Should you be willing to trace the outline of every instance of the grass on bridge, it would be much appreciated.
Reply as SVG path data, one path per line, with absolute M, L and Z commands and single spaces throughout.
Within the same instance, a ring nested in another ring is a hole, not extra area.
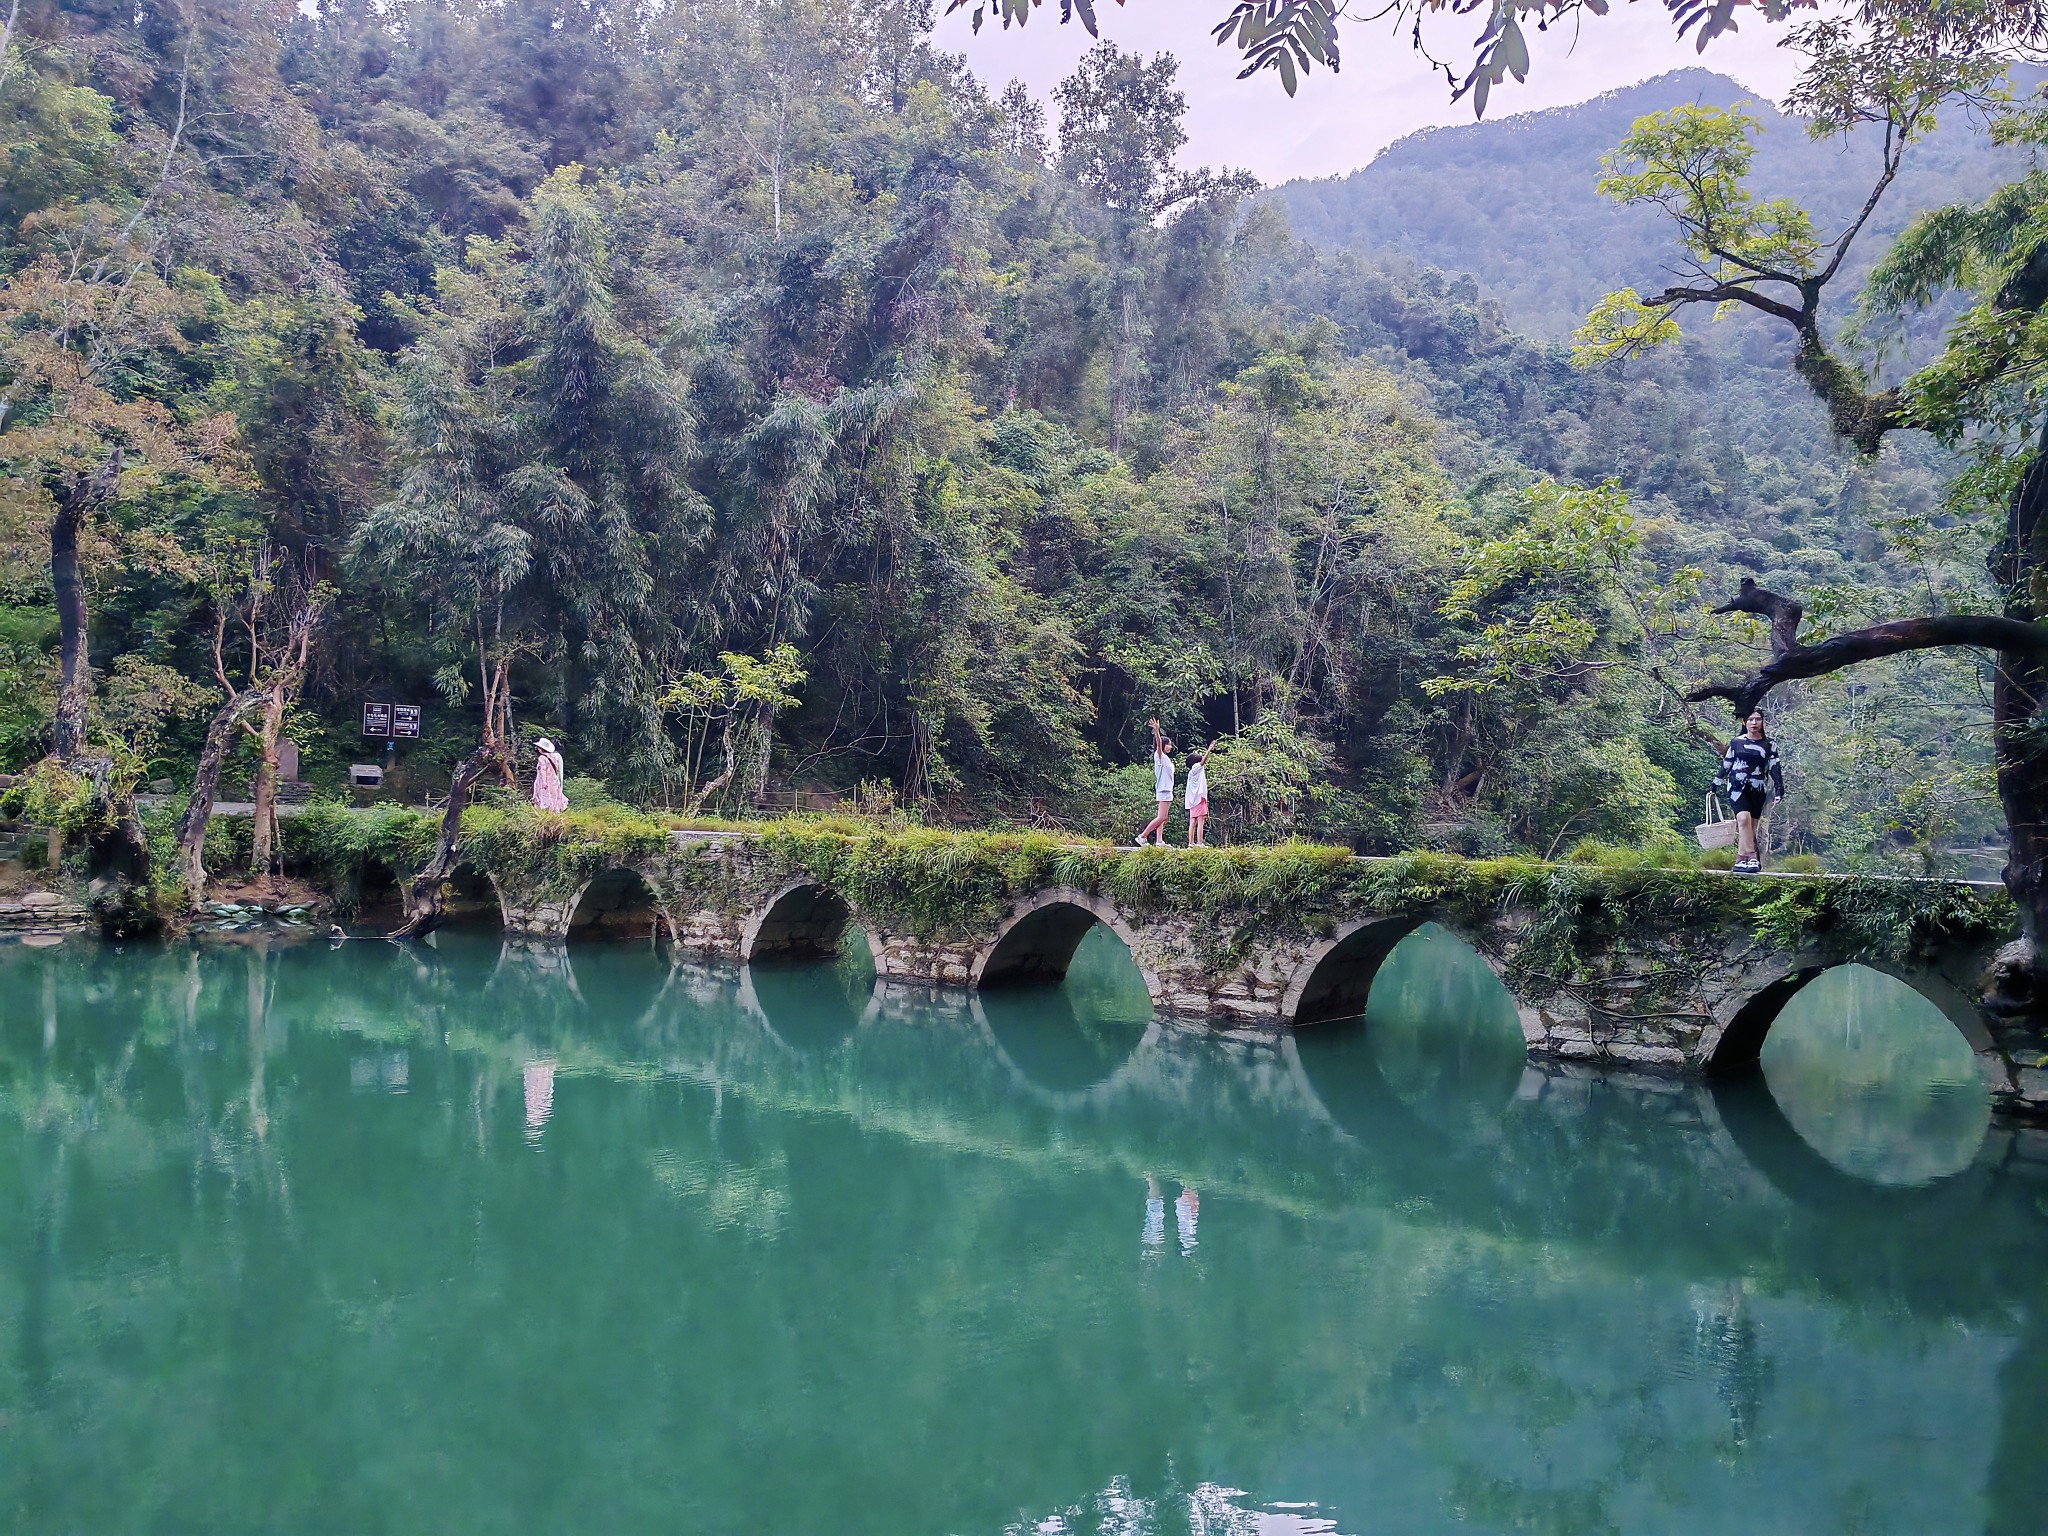
M 1792 948 L 1825 930 L 1873 957 L 1896 958 L 1936 943 L 2015 932 L 2015 910 L 2001 889 L 1965 882 L 1860 874 L 1755 879 L 1704 868 L 1682 847 L 1606 850 L 1557 863 L 1522 857 L 1471 859 L 1432 851 L 1363 859 L 1345 848 L 1296 842 L 1226 848 L 1141 850 L 1037 831 L 944 829 L 826 814 L 752 822 L 677 817 L 616 806 L 547 815 L 521 803 L 485 802 L 465 814 L 461 845 L 465 860 L 532 890 L 571 891 L 603 868 L 664 862 L 682 883 L 717 881 L 717 848 L 736 844 L 839 891 L 863 910 L 899 917 L 920 932 L 977 924 L 996 916 L 1016 896 L 1063 885 L 1108 897 L 1133 914 L 1179 915 L 1237 929 L 1318 927 L 1347 912 L 1428 910 L 1483 918 L 1519 906 L 1562 954 L 1624 933 L 1645 917 L 1726 927 L 1745 925 L 1766 943 Z M 352 884 L 366 860 L 380 861 L 403 879 L 424 864 L 440 831 L 439 815 L 413 809 L 316 803 L 281 828 L 288 860 L 332 889 Z M 225 869 L 246 858 L 247 823 L 224 822 L 209 856 Z

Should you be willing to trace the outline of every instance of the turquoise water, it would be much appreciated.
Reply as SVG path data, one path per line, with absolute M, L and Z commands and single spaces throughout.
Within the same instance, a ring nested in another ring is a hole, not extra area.
M 1822 979 L 1766 1047 L 1766 1080 L 1726 1090 L 1528 1069 L 1504 997 L 1469 952 L 1428 931 L 1396 950 L 1364 1019 L 1279 1038 L 1160 1024 L 1115 941 L 1092 936 L 1065 987 L 967 997 L 877 988 L 861 967 L 736 971 L 680 965 L 645 947 L 596 946 L 536 957 L 466 934 L 423 945 L 0 950 L 0 1529 L 37 1533 L 1330 1532 L 2039 1533 L 2048 1511 L 2048 1180 L 1962 1077 L 1938 1015 L 1866 972 Z

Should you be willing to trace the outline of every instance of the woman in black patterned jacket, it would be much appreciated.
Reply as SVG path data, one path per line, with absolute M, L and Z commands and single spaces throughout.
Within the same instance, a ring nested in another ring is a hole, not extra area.
M 1765 729 L 1765 720 L 1760 710 L 1751 711 L 1741 732 L 1728 744 L 1715 785 L 1728 796 L 1728 805 L 1736 817 L 1738 833 L 1738 857 L 1733 867 L 1735 873 L 1759 873 L 1761 868 L 1756 839 L 1757 825 L 1770 804 L 1773 793 L 1780 799 L 1785 794 L 1781 760 Z

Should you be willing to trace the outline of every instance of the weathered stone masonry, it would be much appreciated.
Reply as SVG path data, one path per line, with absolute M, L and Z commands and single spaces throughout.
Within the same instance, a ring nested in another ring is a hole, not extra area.
M 1800 987 L 1829 967 L 1860 961 L 1892 974 L 1933 1001 L 1970 1041 L 1999 1110 L 2048 1119 L 2048 1043 L 2035 1023 L 1987 1014 L 1974 1000 L 2001 935 L 1986 933 L 1937 943 L 1908 961 L 1872 956 L 1847 934 L 1811 934 L 1790 945 L 1766 943 L 1748 920 L 1702 924 L 1696 915 L 1632 907 L 1624 931 L 1575 945 L 1562 966 L 1541 932 L 1536 901 L 1505 898 L 1475 913 L 1469 901 L 1413 897 L 1384 910 L 1289 912 L 1284 920 L 1236 921 L 1231 913 L 1138 909 L 1101 890 L 1054 882 L 1005 899 L 969 921 L 917 921 L 818 879 L 763 839 L 741 834 L 677 833 L 661 851 L 636 856 L 569 889 L 529 890 L 501 872 L 490 872 L 508 934 L 547 944 L 584 930 L 657 934 L 687 951 L 745 963 L 830 956 L 849 926 L 864 932 L 880 978 L 969 989 L 1060 979 L 1087 930 L 1104 924 L 1130 949 L 1158 1009 L 1169 1014 L 1291 1026 L 1359 1014 L 1380 963 L 1400 939 L 1427 921 L 1449 930 L 1487 961 L 1514 999 L 1531 1056 L 1697 1075 L 1751 1071 L 1771 1022 Z

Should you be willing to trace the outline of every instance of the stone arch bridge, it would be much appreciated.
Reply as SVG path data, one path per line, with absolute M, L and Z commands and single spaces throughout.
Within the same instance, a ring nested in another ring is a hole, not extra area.
M 1220 897 L 1177 875 L 1184 854 L 1075 847 L 1030 859 L 985 838 L 979 852 L 902 861 L 888 839 L 678 831 L 654 846 L 534 873 L 530 863 L 460 865 L 447 891 L 451 914 L 501 923 L 508 936 L 544 946 L 588 936 L 664 940 L 679 951 L 751 964 L 829 959 L 850 932 L 863 934 L 880 980 L 975 990 L 1061 980 L 1086 933 L 1100 924 L 1127 946 L 1160 1013 L 1292 1028 L 1361 1014 L 1378 968 L 1399 941 L 1427 922 L 1450 932 L 1486 961 L 1514 1001 L 1530 1056 L 1700 1076 L 1752 1073 L 1772 1021 L 1802 987 L 1828 968 L 1858 962 L 1891 974 L 1929 999 L 1971 1042 L 1998 1110 L 2048 1119 L 2048 1037 L 2038 1019 L 1997 1014 L 1978 1005 L 1984 976 L 2010 932 L 2011 909 L 1997 888 L 1956 882 L 1784 877 L 1760 882 L 1698 871 L 1571 871 L 1437 859 L 1328 861 L 1314 891 L 1260 888 Z M 1875 892 L 1895 920 L 1882 937 L 1854 911 Z M 1243 853 L 1244 868 L 1280 850 Z

